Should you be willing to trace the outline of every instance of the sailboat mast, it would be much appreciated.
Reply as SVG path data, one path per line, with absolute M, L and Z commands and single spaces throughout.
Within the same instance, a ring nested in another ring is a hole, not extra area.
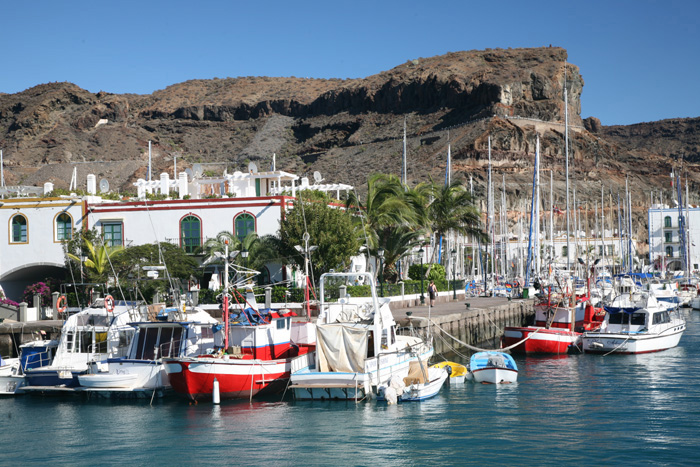
M 540 215 L 541 211 L 540 186 L 540 175 L 539 171 L 540 165 L 540 152 L 539 135 L 537 135 L 536 154 L 536 204 L 535 208 L 536 212 L 535 223 L 535 246 L 536 270 L 539 275 L 542 266 L 541 262 L 540 241 Z
M 553 211 L 554 207 L 553 200 L 553 170 L 550 170 L 550 223 L 549 227 L 550 233 L 549 231 L 550 243 L 550 264 L 554 262 L 555 255 L 555 251 L 553 231 Z M 550 276 L 550 281 L 552 279 Z
M 408 184 L 407 183 L 407 149 L 406 126 L 406 118 L 404 118 L 403 137 L 403 143 L 402 166 L 402 171 L 401 180 L 404 185 Z
M 601 240 L 602 252 L 601 254 L 603 267 L 605 267 L 605 260 L 606 256 L 605 247 L 605 228 L 604 205 L 604 187 L 605 186 L 601 185 Z
M 566 184 L 566 227 L 567 259 L 566 257 L 567 265 L 567 270 L 570 270 L 569 247 L 570 221 L 569 196 L 569 150 L 568 127 L 568 105 L 567 82 L 566 84 L 567 76 L 566 72 L 567 66 L 565 61 L 564 80 L 564 90 L 565 112 L 565 162 Z
M 690 278 L 690 264 L 691 260 L 690 253 L 690 223 L 689 208 L 690 204 L 689 197 L 688 185 L 687 172 L 686 173 L 686 197 L 685 201 L 686 211 L 686 215 L 684 225 L 686 233 L 685 232 L 686 262 L 686 278 Z
M 487 194 L 488 208 L 487 206 L 488 214 L 488 233 L 490 237 L 491 249 L 492 253 L 491 260 L 491 266 L 490 271 L 493 277 L 495 266 L 495 240 L 493 235 L 495 231 L 494 224 L 494 206 L 493 191 L 492 170 L 491 147 L 491 139 L 489 134 L 488 143 L 488 181 Z M 487 254 L 487 261 L 488 259 L 488 252 Z

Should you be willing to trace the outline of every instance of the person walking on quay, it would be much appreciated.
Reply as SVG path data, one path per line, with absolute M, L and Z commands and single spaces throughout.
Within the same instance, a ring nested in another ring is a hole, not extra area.
M 431 281 L 428 287 L 428 292 L 431 306 L 435 306 L 435 302 L 437 295 L 437 290 L 436 286 L 433 281 Z

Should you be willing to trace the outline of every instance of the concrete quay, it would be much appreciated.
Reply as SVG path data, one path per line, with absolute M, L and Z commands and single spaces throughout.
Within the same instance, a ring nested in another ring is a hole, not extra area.
M 466 348 L 440 331 L 434 324 L 429 324 L 428 317 L 430 313 L 430 320 L 461 341 L 473 346 L 492 349 L 500 347 L 500 340 L 505 326 L 525 326 L 534 316 L 533 299 L 509 299 L 501 297 L 466 297 L 458 295 L 457 301 L 452 299 L 452 295 L 441 294 L 434 307 L 428 307 L 426 297 L 426 304 L 405 308 L 394 308 L 392 303 L 392 312 L 395 320 L 401 327 L 416 327 L 421 335 L 426 335 L 430 325 L 436 354 L 446 354 Z

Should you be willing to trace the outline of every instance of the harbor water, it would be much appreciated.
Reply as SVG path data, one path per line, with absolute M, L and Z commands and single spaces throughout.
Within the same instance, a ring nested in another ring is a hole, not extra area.
M 639 355 L 572 355 L 556 357 L 516 357 L 520 370 L 517 384 L 493 386 L 469 383 L 444 388 L 434 400 L 390 406 L 379 402 L 299 402 L 279 399 L 227 401 L 218 406 L 207 403 L 192 405 L 181 399 L 127 401 L 90 400 L 74 397 L 24 396 L 0 399 L 2 465 L 70 464 L 75 465 L 123 464 L 136 465 L 470 465 L 610 465 L 635 464 L 698 465 L 700 461 L 700 312 L 685 310 L 688 326 L 679 347 L 658 353 Z

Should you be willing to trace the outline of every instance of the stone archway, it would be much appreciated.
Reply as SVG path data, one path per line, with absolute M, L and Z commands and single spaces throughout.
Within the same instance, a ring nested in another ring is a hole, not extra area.
M 63 264 L 51 263 L 34 263 L 25 265 L 6 272 L 0 275 L 0 284 L 8 298 L 18 302 L 23 301 L 23 292 L 27 286 L 49 278 L 65 279 L 67 272 Z

